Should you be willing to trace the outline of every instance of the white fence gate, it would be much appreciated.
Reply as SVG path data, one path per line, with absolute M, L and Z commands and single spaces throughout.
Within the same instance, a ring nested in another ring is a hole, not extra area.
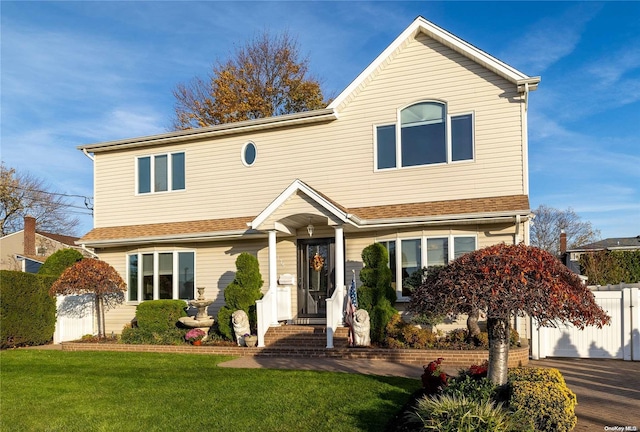
M 76 340 L 87 334 L 93 335 L 96 333 L 95 318 L 95 302 L 93 294 L 79 295 L 57 296 L 57 317 L 54 335 L 54 343 Z
M 533 359 L 552 357 L 607 358 L 640 361 L 640 297 L 639 284 L 602 287 L 590 287 L 593 291 L 597 302 L 611 317 L 611 323 L 601 329 L 591 326 L 581 330 L 570 324 L 560 325 L 556 328 L 549 328 L 543 327 L 537 330 L 534 328 L 532 332 L 532 355 Z

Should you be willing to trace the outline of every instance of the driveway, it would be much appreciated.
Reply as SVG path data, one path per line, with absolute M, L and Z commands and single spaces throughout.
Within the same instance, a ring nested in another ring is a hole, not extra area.
M 528 365 L 538 367 L 551 367 L 560 370 L 568 386 L 577 396 L 578 404 L 576 408 L 578 422 L 574 432 L 593 431 L 640 431 L 640 362 L 634 362 L 618 360 L 570 359 L 552 359 L 548 358 L 541 360 L 531 360 Z

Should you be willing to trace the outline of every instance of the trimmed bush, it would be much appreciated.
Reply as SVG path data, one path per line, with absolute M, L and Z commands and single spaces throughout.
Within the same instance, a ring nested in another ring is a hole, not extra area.
M 0 348 L 5 348 L 34 345 L 42 345 L 48 343 L 52 340 L 55 329 L 56 319 L 56 299 L 48 294 L 49 290 L 56 278 L 14 271 L 1 270 L 0 275 Z
M 185 343 L 184 336 L 187 330 L 178 327 L 178 319 L 187 315 L 185 309 L 187 304 L 182 300 L 150 300 L 139 304 L 136 310 L 136 315 L 137 327 L 126 326 L 123 330 L 121 336 L 121 342 L 128 344 L 144 344 L 177 345 Z
M 233 329 L 231 321 L 231 317 L 234 312 L 238 310 L 244 310 L 249 318 L 252 332 L 256 331 L 257 324 L 256 301 L 262 298 L 262 294 L 261 290 L 264 283 L 259 270 L 259 263 L 256 257 L 243 251 L 236 259 L 236 274 L 232 283 L 227 286 L 224 292 L 225 304 L 220 310 L 218 314 L 218 327 L 220 334 L 230 340 L 233 340 Z
M 421 426 L 418 430 L 445 432 L 519 432 L 531 430 L 516 417 L 503 408 L 501 404 L 495 405 L 491 402 L 480 402 L 463 397 L 442 395 L 438 397 L 425 397 L 419 400 L 414 412 L 409 414 L 410 424 Z
M 136 313 L 137 327 L 150 332 L 163 332 L 175 329 L 179 318 L 187 316 L 185 309 L 187 305 L 185 301 L 181 300 L 152 300 L 143 302 L 137 306 Z
M 362 252 L 362 258 L 364 263 L 364 267 L 360 273 L 360 279 L 363 285 L 358 290 L 358 298 L 359 308 L 367 310 L 369 312 L 371 323 L 371 338 L 373 342 L 384 343 L 386 335 L 386 328 L 391 319 L 398 311 L 393 307 L 396 300 L 396 293 L 391 284 L 392 276 L 391 271 L 388 265 L 389 259 L 387 250 L 381 243 L 374 243 L 364 248 Z
M 69 267 L 70 267 L 78 261 L 83 260 L 83 255 L 75 249 L 68 248 L 66 249 L 62 249 L 57 251 L 47 258 L 43 265 L 38 269 L 38 274 L 43 275 L 58 277 Z
M 564 379 L 557 369 L 529 368 L 516 368 L 509 371 L 509 405 L 511 410 L 518 411 L 528 418 L 537 431 L 566 432 L 573 430 L 577 422 L 577 418 L 575 414 L 575 407 L 577 403 L 576 395 L 566 386 Z

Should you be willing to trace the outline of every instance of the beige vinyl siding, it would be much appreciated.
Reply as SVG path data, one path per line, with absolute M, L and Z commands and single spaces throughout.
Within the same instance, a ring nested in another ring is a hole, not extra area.
M 519 194 L 524 194 L 520 101 L 514 85 L 455 52 L 422 35 L 402 47 L 341 109 L 338 120 L 328 123 L 249 133 L 170 146 L 96 153 L 96 197 L 95 226 L 99 227 L 235 217 L 257 215 L 297 177 L 345 207 L 354 207 Z M 397 110 L 415 102 L 432 99 L 447 102 L 449 114 L 473 112 L 475 128 L 475 161 L 374 172 L 374 126 L 396 122 Z M 186 190 L 159 194 L 135 195 L 136 157 L 184 150 L 186 157 Z M 245 167 L 241 160 L 242 147 L 249 139 L 257 145 L 257 159 L 253 166 Z

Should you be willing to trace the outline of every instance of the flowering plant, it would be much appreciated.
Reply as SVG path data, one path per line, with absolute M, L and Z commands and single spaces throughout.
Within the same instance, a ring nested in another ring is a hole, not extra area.
M 246 332 L 243 336 L 243 337 L 247 338 L 245 337 L 255 336 L 255 335 L 247 333 Z
M 320 255 L 317 252 L 312 259 L 310 261 L 311 266 L 315 271 L 319 271 L 323 268 L 324 264 L 324 258 Z
M 423 385 L 428 394 L 434 394 L 447 385 L 448 376 L 442 369 L 440 365 L 444 359 L 439 357 L 437 360 L 430 362 L 427 366 L 423 366 L 424 372 L 421 377 Z
M 192 342 L 202 340 L 202 338 L 207 334 L 202 330 L 197 328 L 189 330 L 186 334 L 185 338 L 187 341 Z

